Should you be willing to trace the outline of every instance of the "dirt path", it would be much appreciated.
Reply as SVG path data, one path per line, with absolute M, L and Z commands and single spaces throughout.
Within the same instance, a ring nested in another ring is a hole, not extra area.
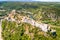
M 0 40 L 3 40 L 2 37 L 1 31 L 2 32 L 1 21 L 0 22 Z
M 49 24 L 50 27 L 55 28 L 60 28 L 60 26 L 50 25 Z

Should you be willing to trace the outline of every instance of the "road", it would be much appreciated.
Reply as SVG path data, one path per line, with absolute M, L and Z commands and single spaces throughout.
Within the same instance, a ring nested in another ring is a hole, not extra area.
M 4 40 L 2 38 L 2 32 L 1 34 L 2 31 L 1 22 L 0 20 L 0 40 Z

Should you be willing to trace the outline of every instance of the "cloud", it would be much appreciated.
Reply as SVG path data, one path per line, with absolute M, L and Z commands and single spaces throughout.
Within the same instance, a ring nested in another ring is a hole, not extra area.
M 0 0 L 1 1 L 34 1 L 32 0 Z
M 1 1 L 41 1 L 52 2 L 60 2 L 60 0 L 0 0 Z
M 37 1 L 48 1 L 46 2 L 50 1 L 53 2 L 54 1 L 59 2 L 60 0 L 34 0 Z

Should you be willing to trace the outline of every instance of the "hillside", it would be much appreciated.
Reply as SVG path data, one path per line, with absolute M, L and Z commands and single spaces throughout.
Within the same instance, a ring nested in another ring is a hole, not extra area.
M 1 20 L 0 25 L 2 28 L 1 27 L 2 33 L 0 32 L 2 36 L 2 39 L 5 40 L 60 40 L 60 3 L 58 2 L 59 3 L 55 2 L 53 3 L 52 1 L 51 3 L 45 2 L 0 2 L 0 22 Z
M 37 22 L 36 24 L 36 20 L 34 24 L 33 25 L 32 18 L 29 18 L 29 16 L 27 17 L 28 16 L 23 16 L 23 14 L 19 13 L 18 13 L 14 10 L 12 11 L 11 11 L 9 15 L 5 16 L 5 17 L 2 21 L 2 34 L 3 40 L 40 40 L 38 39 L 43 40 L 51 40 L 56 39 L 54 40 L 59 39 L 58 35 L 56 38 L 56 35 L 52 35 L 52 32 L 48 31 L 50 32 L 46 31 L 48 32 L 44 31 L 47 29 L 43 30 L 43 29 L 47 27 L 48 27 L 49 30 L 49 26 L 45 26 L 46 24 L 41 24 L 40 22 L 39 26 Z M 30 19 L 32 21 L 29 22 Z M 23 18 L 28 17 L 25 19 Z M 25 21 L 26 19 L 27 21 Z M 54 29 L 53 27 L 52 29 Z M 20 10 L 20 12 L 21 12 L 21 11 Z M 29 20 L 27 20 L 27 19 L 28 19 Z M 31 22 L 32 22 L 32 23 L 31 24 Z M 35 27 L 35 25 L 36 25 L 36 26 Z M 42 27 L 42 28 L 41 29 L 41 27 Z M 55 30 L 56 30 L 56 29 L 55 28 Z M 51 31 L 52 31 L 52 30 L 51 29 Z M 58 38 L 57 39 L 57 37 L 58 37 Z M 43 26 L 43 25 L 44 25 L 44 26 Z
M 35 20 L 39 19 L 38 20 L 38 21 L 42 21 L 44 23 L 48 23 L 54 25 L 60 26 L 60 10 L 59 6 L 60 8 L 60 3 L 58 2 L 53 2 L 55 3 L 51 2 L 52 3 L 44 2 L 1 2 L 0 7 L 1 11 L 2 9 L 7 11 L 2 12 L 4 11 L 2 11 L 0 12 L 0 16 L 2 16 L 6 15 L 13 9 L 20 10 L 24 10 L 28 12 L 31 12 L 32 15 Z M 57 25 L 57 23 L 58 23 L 58 24 Z

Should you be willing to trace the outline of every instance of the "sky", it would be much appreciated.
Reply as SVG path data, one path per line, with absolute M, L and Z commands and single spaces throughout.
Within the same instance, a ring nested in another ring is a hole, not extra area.
M 37 1 L 48 2 L 60 2 L 60 0 L 0 0 L 1 1 Z

